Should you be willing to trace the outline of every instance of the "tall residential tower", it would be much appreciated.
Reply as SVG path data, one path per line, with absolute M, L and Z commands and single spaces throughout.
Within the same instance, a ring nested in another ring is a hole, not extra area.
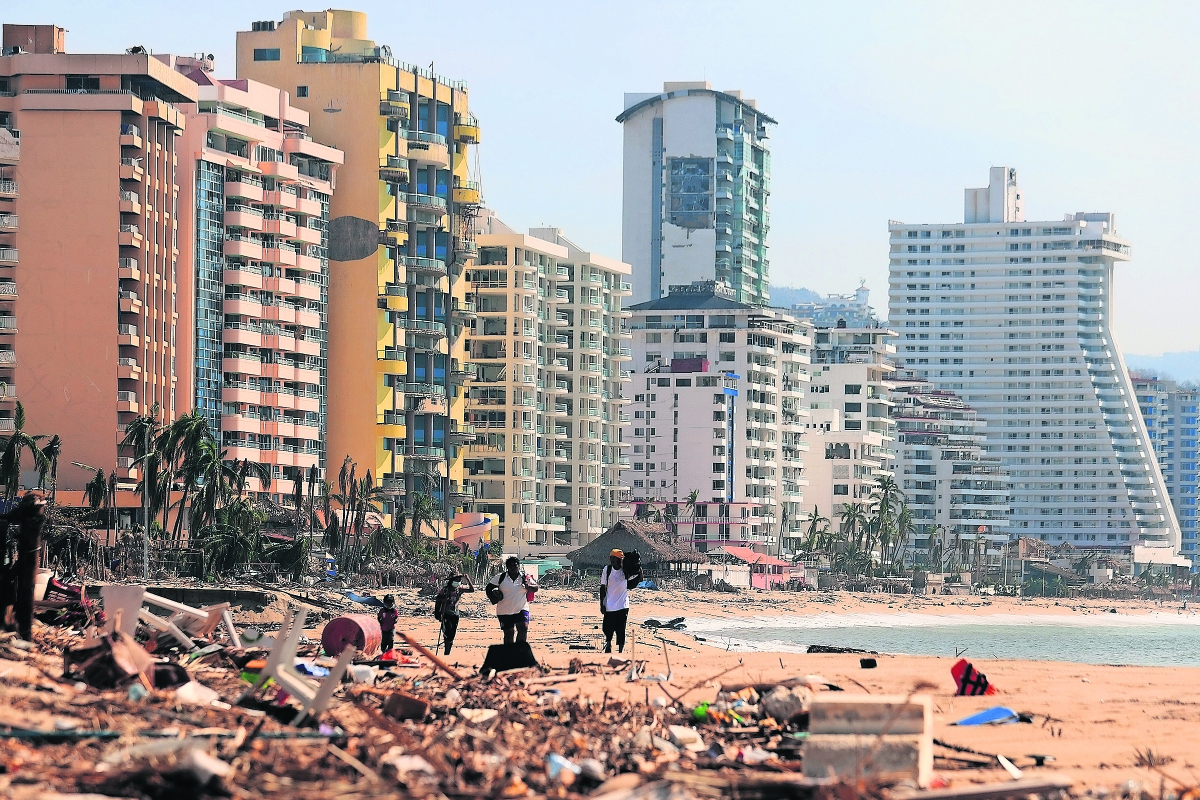
M 1113 213 L 1070 213 L 1062 221 L 1027 222 L 1015 168 L 995 167 L 988 188 L 967 190 L 963 224 L 890 224 L 890 324 L 901 334 L 899 358 L 912 375 L 959 394 L 986 421 L 987 451 L 1000 458 L 1012 477 L 1012 533 L 1039 537 L 1046 541 L 1129 553 L 1136 564 L 1169 564 L 1180 548 L 1180 531 L 1111 327 L 1112 282 L 1115 263 L 1130 259 L 1130 245 L 1118 236 Z
M 291 105 L 288 92 L 250 80 L 217 80 L 210 74 L 211 64 L 177 56 L 175 66 L 198 84 L 198 104 L 185 106 L 188 121 L 178 179 L 188 212 L 179 216 L 182 271 L 191 277 L 180 281 L 180 385 L 219 438 L 230 459 L 247 459 L 270 468 L 277 500 L 313 466 L 326 470 L 326 296 L 328 281 L 327 228 L 334 173 L 343 160 L 342 152 L 317 142 L 307 133 L 309 113 Z M 264 489 L 251 477 L 251 492 Z
M 767 247 L 770 152 L 767 142 L 768 128 L 775 120 L 759 111 L 754 100 L 743 99 L 740 90 L 715 91 L 705 82 L 667 82 L 662 93 L 625 94 L 624 111 L 616 118 L 624 127 L 622 260 L 633 266 L 634 303 L 666 297 L 669 286 L 716 280 L 732 286 L 736 302 L 764 306 L 769 300 Z
M 461 429 L 465 409 L 463 332 L 466 285 L 463 268 L 475 259 L 474 217 L 481 200 L 478 184 L 467 180 L 469 146 L 479 142 L 479 126 L 469 112 L 466 85 L 392 58 L 391 49 L 367 39 L 367 16 L 357 11 L 286 12 L 282 21 L 257 22 L 237 35 L 237 74 L 292 92 L 292 103 L 310 113 L 309 134 L 346 153 L 330 206 L 328 246 L 328 457 L 332 470 L 348 455 L 408 508 L 417 494 L 429 495 L 449 515 L 471 497 L 462 482 Z
M 171 420 L 190 409 L 190 398 L 180 396 L 177 368 L 179 252 L 177 248 L 178 216 L 187 205 L 180 196 L 178 144 L 186 121 L 177 104 L 196 102 L 197 85 L 144 51 L 113 55 L 70 54 L 65 51 L 65 30 L 51 25 L 5 25 L 0 63 L 0 127 L 10 132 L 0 140 L 0 307 L 0 417 L 11 419 L 15 400 L 22 399 L 28 415 L 27 431 L 59 434 L 63 441 L 62 464 L 75 461 L 108 471 L 116 467 L 122 486 L 138 480 L 131 453 L 117 452 L 127 423 L 158 406 L 160 419 Z M 57 480 L 60 489 L 79 490 L 95 472 L 63 467 Z M 13 134 L 19 130 L 19 161 Z

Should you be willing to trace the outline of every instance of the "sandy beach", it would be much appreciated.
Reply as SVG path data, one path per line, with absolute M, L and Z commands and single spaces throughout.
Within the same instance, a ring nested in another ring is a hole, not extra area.
M 942 742 L 983 753 L 1007 755 L 1030 776 L 1046 770 L 1066 772 L 1083 786 L 1108 788 L 1132 779 L 1149 789 L 1172 777 L 1182 785 L 1195 785 L 1194 768 L 1200 761 L 1200 700 L 1194 688 L 1200 677 L 1200 668 L 1101 666 L 1063 662 L 972 658 L 974 664 L 1001 690 L 997 696 L 955 697 L 951 674 L 952 657 L 879 655 L 877 669 L 861 669 L 858 656 L 730 651 L 699 641 L 688 631 L 667 631 L 659 637 L 637 624 L 646 618 L 722 619 L 734 627 L 740 619 L 787 615 L 915 613 L 933 615 L 1100 615 L 1112 612 L 1131 617 L 1184 613 L 1181 609 L 1140 601 L 1127 602 L 968 597 L 929 598 L 845 593 L 773 593 L 726 595 L 685 592 L 636 592 L 629 629 L 636 631 L 638 659 L 647 659 L 649 673 L 667 673 L 665 647 L 674 677 L 664 689 L 630 686 L 621 675 L 602 669 L 610 657 L 602 654 L 597 601 L 584 591 L 547 589 L 535 601 L 529 639 L 536 655 L 549 665 L 565 666 L 575 657 L 591 667 L 578 680 L 561 685 L 564 695 L 608 696 L 642 700 L 661 694 L 686 706 L 715 696 L 718 683 L 768 682 L 798 675 L 820 674 L 849 693 L 906 694 L 925 684 L 935 703 L 935 737 Z M 486 600 L 479 594 L 465 596 L 461 607 L 466 611 L 450 661 L 471 669 L 481 664 L 487 645 L 500 641 L 500 633 Z M 431 602 L 403 589 L 397 593 L 401 605 L 425 614 L 400 617 L 401 626 L 432 646 L 439 628 L 427 610 Z M 1034 723 L 984 727 L 955 727 L 953 722 L 995 704 L 1033 715 Z M 955 782 L 1006 780 L 1001 769 L 966 768 L 939 758 L 936 768 Z M 1148 750 L 1168 763 L 1153 769 L 1137 764 Z M 1044 767 L 1034 767 L 1031 755 L 1051 756 Z M 596 650 L 569 650 L 571 644 L 596 646 Z M 939 755 L 956 756 L 952 751 L 938 746 Z M 983 757 L 959 753 L 959 758 L 989 760 Z M 725 672 L 716 682 L 705 680 Z

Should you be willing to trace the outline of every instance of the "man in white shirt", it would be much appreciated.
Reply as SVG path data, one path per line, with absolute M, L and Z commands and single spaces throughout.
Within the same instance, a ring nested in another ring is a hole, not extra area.
M 511 556 L 505 562 L 506 570 L 496 578 L 489 582 L 486 588 L 486 595 L 495 603 L 497 617 L 504 636 L 504 644 L 519 643 L 526 643 L 529 620 L 528 601 L 539 588 L 535 579 L 531 578 L 523 572 L 518 557 Z
M 610 554 L 610 564 L 601 573 L 600 599 L 603 616 L 603 631 L 606 641 L 604 652 L 611 653 L 613 640 L 615 634 L 619 653 L 623 651 L 626 638 L 626 629 L 629 611 L 629 590 L 635 587 L 643 579 L 640 567 L 631 575 L 626 575 L 624 568 L 624 552 L 619 549 L 613 549 Z

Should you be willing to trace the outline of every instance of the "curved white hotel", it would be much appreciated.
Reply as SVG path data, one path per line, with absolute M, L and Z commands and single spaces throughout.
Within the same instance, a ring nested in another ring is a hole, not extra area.
M 1130 244 L 1118 236 L 1112 213 L 1074 213 L 1060 221 L 1026 222 L 1015 168 L 994 167 L 987 188 L 966 190 L 963 224 L 912 224 L 890 221 L 890 325 L 900 333 L 897 356 L 904 368 L 940 388 L 956 391 L 987 420 L 987 449 L 1010 471 L 1012 482 L 1012 535 L 1038 537 L 1050 543 L 1128 552 L 1136 563 L 1173 564 L 1180 545 L 1180 530 L 1152 451 L 1129 376 L 1111 330 L 1111 290 L 1115 263 L 1130 260 Z

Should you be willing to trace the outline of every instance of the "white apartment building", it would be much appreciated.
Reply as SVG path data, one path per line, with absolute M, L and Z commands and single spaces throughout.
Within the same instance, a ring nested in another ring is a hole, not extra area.
M 753 307 L 735 300 L 731 288 L 711 280 L 671 288 L 667 297 L 631 306 L 634 361 L 631 473 L 627 478 L 633 501 L 684 502 L 694 490 L 701 501 L 719 504 L 751 503 L 750 545 L 761 544 L 774 553 L 780 544 L 780 526 L 798 520 L 803 502 L 806 409 L 803 404 L 811 341 L 808 327 L 780 310 Z
M 468 357 L 476 366 L 468 397 L 468 422 L 474 433 L 464 464 L 476 487 L 475 511 L 498 515 L 500 540 L 506 548 L 548 555 L 561 554 L 588 543 L 617 521 L 621 470 L 629 463 L 622 431 L 627 425 L 625 384 L 630 381 L 628 334 L 622 330 L 623 298 L 630 294 L 629 265 L 579 248 L 554 228 L 533 229 L 528 235 L 514 231 L 486 212 L 478 222 L 479 262 L 469 275 L 475 315 L 467 342 Z
M 879 478 L 892 474 L 894 457 L 894 425 L 889 412 L 891 403 L 888 380 L 895 368 L 890 361 L 896 350 L 890 341 L 897 334 L 885 327 L 855 327 L 815 328 L 812 334 L 811 377 L 806 400 L 808 405 L 807 436 L 809 455 L 806 462 L 808 480 L 804 508 L 805 516 L 816 510 L 836 526 L 839 512 L 846 503 L 870 503 Z M 805 528 L 802 515 L 795 527 L 795 538 L 800 538 Z
M 914 529 L 907 542 L 918 564 L 926 564 L 935 541 L 940 540 L 945 553 L 956 545 L 961 548 L 959 563 L 970 563 L 974 555 L 996 561 L 1002 548 L 1009 538 L 1009 479 L 998 459 L 984 453 L 984 423 L 975 411 L 952 391 L 936 389 L 922 381 L 901 381 L 892 386 L 892 417 L 897 427 L 896 477 L 913 519 Z
M 1180 532 L 1111 326 L 1113 273 L 1116 262 L 1130 260 L 1130 245 L 1118 236 L 1112 213 L 1074 213 L 1060 221 L 1026 222 L 1015 168 L 991 168 L 988 188 L 966 190 L 964 223 L 912 224 L 890 221 L 890 322 L 901 334 L 899 360 L 913 375 L 957 393 L 987 421 L 987 448 L 1011 472 L 1013 534 L 1129 553 L 1137 564 L 1169 562 L 1180 549 Z
M 767 127 L 776 121 L 759 111 L 754 100 L 744 99 L 740 90 L 715 91 L 705 82 L 667 82 L 662 93 L 626 93 L 623 112 L 617 117 L 624 131 L 623 178 L 622 258 L 634 267 L 634 302 L 663 298 L 669 286 L 714 279 L 731 285 L 737 301 L 764 306 L 769 298 L 767 247 L 770 158 Z

